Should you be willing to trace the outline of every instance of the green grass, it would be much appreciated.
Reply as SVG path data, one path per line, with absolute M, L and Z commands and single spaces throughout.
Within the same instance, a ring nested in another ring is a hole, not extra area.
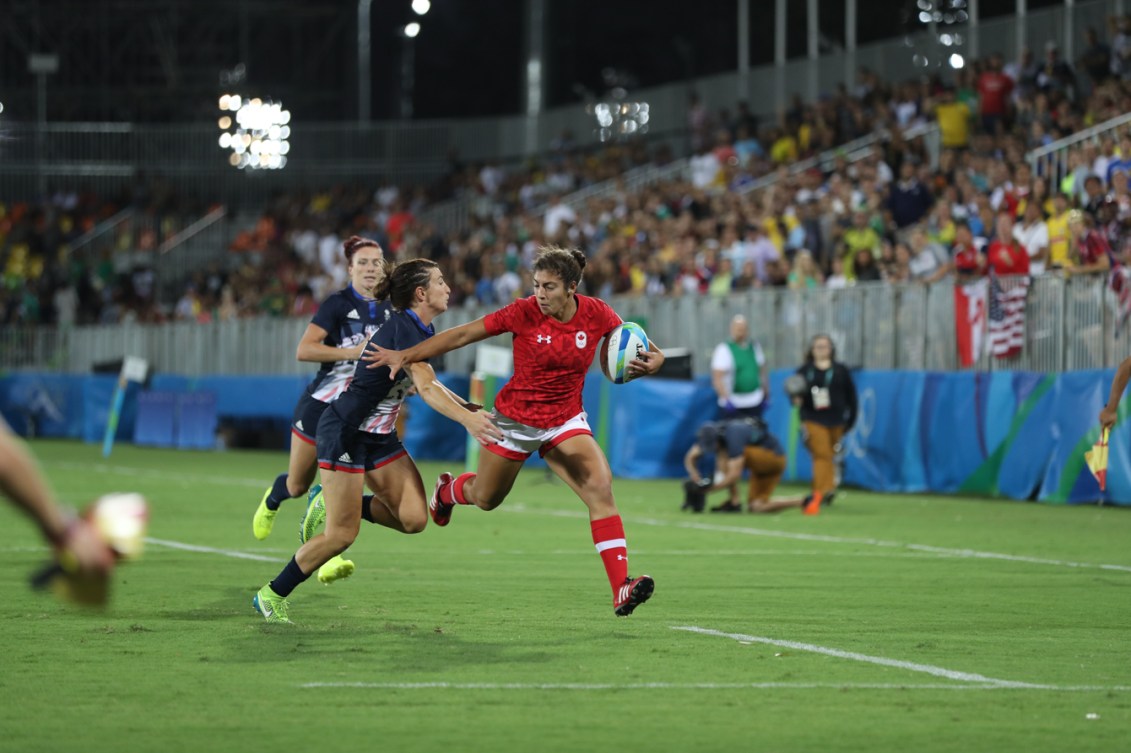
M 249 606 L 253 592 L 274 576 L 296 548 L 300 501 L 285 504 L 270 540 L 254 541 L 249 520 L 265 486 L 287 464 L 283 453 L 177 453 L 120 446 L 106 462 L 94 445 L 42 442 L 33 445 L 60 496 L 75 503 L 112 490 L 139 490 L 152 501 L 151 540 L 143 559 L 116 571 L 112 606 L 105 612 L 84 612 L 28 590 L 24 576 L 46 555 L 30 524 L 8 506 L 0 507 L 3 530 L 0 626 L 7 646 L 0 665 L 0 751 L 199 751 L 203 750 L 462 751 L 1108 751 L 1125 749 L 1131 728 L 1131 516 L 1126 511 L 953 498 L 877 495 L 852 490 L 819 517 L 680 514 L 681 489 L 675 481 L 618 481 L 615 488 L 628 535 L 632 570 L 655 576 L 655 597 L 628 619 L 613 618 L 610 594 L 580 502 L 562 485 L 526 471 L 504 506 L 491 514 L 460 507 L 449 527 L 409 537 L 367 525 L 349 555 L 359 564 L 354 578 L 326 587 L 311 579 L 291 597 L 293 626 L 267 625 Z M 428 489 L 440 465 L 421 465 Z M 176 549 L 169 541 L 216 551 Z

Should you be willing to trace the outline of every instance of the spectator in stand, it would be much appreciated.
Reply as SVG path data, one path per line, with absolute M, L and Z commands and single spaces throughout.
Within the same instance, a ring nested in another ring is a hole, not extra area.
M 969 146 L 969 121 L 972 113 L 966 103 L 956 99 L 955 89 L 948 87 L 943 90 L 934 108 L 934 114 L 938 124 L 943 148 L 963 150 Z
M 1062 266 L 1065 276 L 1085 274 L 1107 274 L 1112 267 L 1113 257 L 1111 248 L 1103 232 L 1095 227 L 1095 221 L 1091 216 L 1077 210 L 1070 212 L 1068 224 L 1070 236 L 1070 260 Z
M 1053 211 L 1046 223 L 1048 239 L 1048 268 L 1061 268 L 1069 259 L 1069 234 L 1068 223 L 1071 210 L 1068 196 L 1058 191 L 1052 196 Z
M 1061 95 L 1066 95 L 1076 87 L 1076 76 L 1070 65 L 1059 57 L 1059 50 L 1056 41 L 1048 40 L 1045 46 L 1045 59 L 1036 74 L 1036 86 L 1039 91 L 1046 92 L 1054 92 Z
M 1094 88 L 1108 79 L 1111 73 L 1111 48 L 1099 38 L 1097 31 L 1094 27 L 1089 27 L 1085 32 L 1085 49 L 1078 62 L 1079 67 L 1087 74 Z
M 948 255 L 946 249 L 941 245 L 930 240 L 922 226 L 915 226 L 909 234 L 909 245 L 911 256 L 909 267 L 913 279 L 927 284 L 932 284 L 942 279 L 950 270 Z
M 1007 117 L 1010 98 L 1015 82 L 1002 72 L 1002 59 L 1000 54 L 995 53 L 990 56 L 986 68 L 978 78 L 976 87 L 980 100 L 980 115 L 984 132 L 995 136 L 1003 128 Z
M 868 215 L 866 211 L 859 209 L 853 213 L 853 225 L 842 234 L 842 249 L 839 255 L 843 261 L 845 274 L 850 280 L 855 278 L 855 263 L 861 251 L 868 251 L 874 259 L 880 253 L 881 243 L 880 236 L 868 222 Z
M 551 196 L 550 204 L 544 215 L 543 232 L 547 239 L 555 239 L 565 226 L 571 225 L 577 221 L 577 214 L 571 206 L 562 202 L 561 194 L 556 193 Z
M 957 223 L 955 242 L 952 251 L 952 263 L 955 270 L 957 284 L 963 284 L 984 275 L 986 271 L 986 257 L 979 251 L 968 223 L 961 221 Z
M 801 249 L 795 254 L 792 267 L 788 276 L 788 286 L 794 290 L 808 290 L 820 287 L 823 282 L 823 276 L 812 255 L 807 249 Z
M 1040 204 L 1035 201 L 1027 201 L 1022 222 L 1018 223 L 1013 229 L 1013 236 L 1025 249 L 1028 254 L 1031 274 L 1035 276 L 1043 274 L 1048 256 L 1049 235 Z
M 1082 209 L 1094 219 L 1098 217 L 1099 211 L 1106 197 L 1103 188 L 1103 184 L 1100 178 L 1095 175 L 1090 175 L 1084 180 L 1085 196 Z
M 917 161 L 906 158 L 900 168 L 900 180 L 892 187 L 887 206 L 892 220 L 896 227 L 902 229 L 916 223 L 926 215 L 933 203 L 933 199 L 927 187 L 920 182 L 916 174 Z
M 1131 134 L 1125 134 L 1120 140 L 1118 153 L 1115 158 L 1108 162 L 1105 177 L 1105 183 L 1109 188 L 1112 186 L 1114 174 L 1118 172 L 1126 174 L 1131 174 Z
M 1029 258 L 1027 251 L 1016 240 L 1013 235 L 1014 223 L 1012 212 L 1002 211 L 997 215 L 995 236 L 987 251 L 988 268 L 998 275 L 1028 275 L 1030 271 Z

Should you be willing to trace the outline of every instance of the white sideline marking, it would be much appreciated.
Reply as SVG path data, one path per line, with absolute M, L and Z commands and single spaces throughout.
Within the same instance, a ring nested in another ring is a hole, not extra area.
M 953 680 L 976 683 L 982 683 L 1005 688 L 1019 688 L 1032 689 L 1053 687 L 986 677 L 982 675 L 951 670 L 939 667 L 883 657 L 878 657 L 805 643 L 742 634 L 730 633 L 694 626 L 672 626 L 672 629 L 710 636 L 727 638 L 737 641 L 761 643 L 835 657 L 924 673 Z
M 166 540 L 146 537 L 145 542 L 149 544 L 180 550 L 201 553 L 217 554 L 223 556 L 240 559 L 270 562 L 286 562 L 287 560 L 279 558 L 235 550 L 230 550 Z
M 630 517 L 631 522 L 644 525 L 729 533 L 825 543 L 849 544 L 901 549 L 952 557 L 994 560 L 1083 569 L 1095 569 L 1131 573 L 1131 565 L 1091 563 L 1016 555 L 865 538 L 842 537 L 735 526 L 687 522 L 674 522 L 661 519 Z M 43 463 L 47 466 L 177 482 L 185 484 L 211 483 L 230 486 L 235 485 L 261 489 L 266 487 L 264 481 L 237 477 L 170 474 L 153 470 L 97 464 L 93 465 L 68 462 Z M 517 503 L 499 509 L 511 512 L 520 512 L 554 517 L 587 518 L 588 512 L 575 510 L 543 510 Z
M 908 544 L 901 542 L 890 542 L 877 538 L 856 538 L 845 536 L 829 536 L 821 534 L 800 534 L 789 531 L 739 526 L 720 526 L 709 523 L 675 522 L 653 518 L 631 518 L 631 522 L 646 526 L 686 528 L 693 530 L 707 530 L 727 534 L 741 534 L 745 536 L 762 536 L 792 539 L 798 542 L 821 542 L 825 544 L 853 544 L 888 548 L 907 549 L 911 551 L 955 557 L 966 557 L 977 560 L 1001 560 L 1005 562 L 1024 562 L 1028 564 L 1054 565 L 1063 568 L 1110 570 L 1118 572 L 1131 572 L 1131 565 L 1122 565 L 1087 562 L 1073 562 L 1069 560 L 1051 560 L 1044 557 L 1032 557 L 1021 554 L 1003 554 L 999 552 L 980 552 L 975 549 L 962 549 L 924 544 Z M 515 510 L 556 517 L 586 517 L 587 513 L 559 510 L 549 511 L 518 508 L 517 504 Z
M 1062 686 L 1042 685 L 966 684 L 837 683 L 773 682 L 751 683 L 685 683 L 661 682 L 616 684 L 558 683 L 462 683 L 438 681 L 432 682 L 344 682 L 313 682 L 301 683 L 297 687 L 307 689 L 342 688 L 394 690 L 526 690 L 568 691 L 633 690 L 715 690 L 802 689 L 877 690 L 949 690 L 958 691 L 1001 690 L 1048 690 L 1066 692 L 1092 692 L 1131 691 L 1131 686 Z

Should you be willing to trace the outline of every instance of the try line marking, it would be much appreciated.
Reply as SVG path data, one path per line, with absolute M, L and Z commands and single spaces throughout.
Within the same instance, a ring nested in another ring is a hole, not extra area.
M 993 560 L 1084 569 L 1094 569 L 1131 573 L 1131 565 L 1081 562 L 909 543 L 869 538 L 844 537 L 781 531 L 748 527 L 689 522 L 675 522 L 668 520 L 631 516 L 631 522 L 644 525 L 726 533 L 826 543 L 859 545 L 906 550 L 953 557 Z M 211 483 L 224 486 L 237 485 L 261 489 L 266 487 L 263 482 L 245 478 L 186 474 L 172 474 L 145 469 L 98 464 L 93 465 L 69 462 L 53 462 L 44 466 L 89 471 L 140 478 L 151 478 L 166 482 L 175 481 L 184 484 Z M 573 518 L 587 517 L 587 513 L 580 510 L 544 510 L 517 503 L 499 509 L 510 512 Z

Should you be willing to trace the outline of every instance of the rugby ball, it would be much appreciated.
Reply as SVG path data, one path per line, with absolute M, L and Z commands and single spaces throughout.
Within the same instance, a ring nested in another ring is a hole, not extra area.
M 631 322 L 624 322 L 608 334 L 602 344 L 600 352 L 600 363 L 604 375 L 615 384 L 624 384 L 635 377 L 627 372 L 628 365 L 640 353 L 649 350 L 649 343 L 646 333 L 639 325 Z

